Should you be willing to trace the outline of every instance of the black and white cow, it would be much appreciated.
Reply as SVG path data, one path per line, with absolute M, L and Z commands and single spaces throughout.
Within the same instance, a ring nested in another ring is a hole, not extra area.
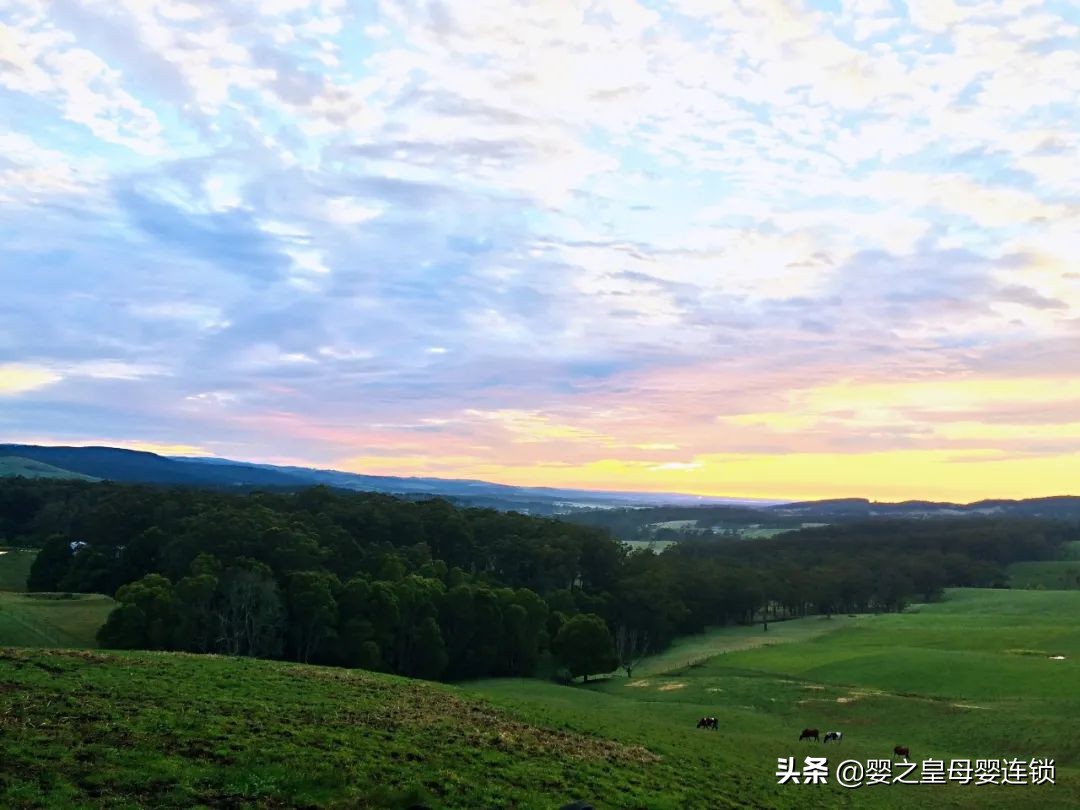
M 842 732 L 838 731 L 827 731 L 824 736 L 823 740 L 823 744 L 830 741 L 834 741 L 840 743 L 842 739 Z

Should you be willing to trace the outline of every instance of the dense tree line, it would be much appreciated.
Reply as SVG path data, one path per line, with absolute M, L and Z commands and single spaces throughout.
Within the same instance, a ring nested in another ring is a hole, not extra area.
M 717 539 L 678 543 L 661 554 L 628 550 L 600 528 L 479 508 L 459 508 L 439 499 L 416 501 L 316 487 L 295 492 L 235 494 L 196 489 L 15 479 L 0 483 L 0 540 L 41 547 L 27 584 L 32 590 L 98 592 L 114 595 L 119 604 L 99 635 L 106 646 L 224 653 L 361 667 L 427 678 L 460 679 L 493 675 L 529 675 L 558 666 L 570 678 L 623 668 L 629 675 L 644 653 L 665 648 L 677 636 L 717 625 L 840 611 L 900 610 L 910 599 L 935 599 L 947 585 L 999 587 L 1005 565 L 1016 560 L 1052 558 L 1061 542 L 1076 537 L 1076 528 L 1035 520 L 883 521 L 799 531 L 756 541 Z

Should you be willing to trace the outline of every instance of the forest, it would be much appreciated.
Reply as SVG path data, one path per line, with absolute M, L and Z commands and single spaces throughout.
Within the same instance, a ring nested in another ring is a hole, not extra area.
M 641 656 L 664 649 L 676 637 L 724 624 L 775 621 L 814 613 L 898 611 L 911 601 L 935 601 L 946 586 L 1005 587 L 1004 566 L 1017 561 L 1052 559 L 1063 542 L 1080 537 L 1077 525 L 1033 519 L 878 520 L 805 529 L 755 541 L 718 537 L 678 543 L 662 552 L 630 551 L 603 528 L 482 508 L 460 508 L 440 499 L 415 500 L 313 487 L 291 492 L 228 493 L 190 487 L 9 479 L 0 484 L 0 542 L 41 548 L 27 583 L 32 591 L 108 593 L 119 602 L 98 636 L 103 646 L 255 656 L 363 668 L 449 681 L 486 676 L 552 675 L 564 679 L 625 669 L 628 675 Z

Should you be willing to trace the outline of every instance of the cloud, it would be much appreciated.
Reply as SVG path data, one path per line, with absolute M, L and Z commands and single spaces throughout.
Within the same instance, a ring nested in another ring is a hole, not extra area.
M 248 456 L 510 480 L 797 495 L 826 489 L 813 465 L 836 464 L 837 484 L 901 492 L 890 458 L 914 481 L 945 489 L 955 459 L 1042 474 L 1048 488 L 1066 479 L 1029 459 L 1061 438 L 1061 470 L 1070 469 L 1076 401 L 1045 381 L 1071 367 L 1080 333 L 1080 281 L 1074 261 L 1080 222 L 1077 23 L 1052 2 L 894 2 L 845 0 L 830 12 L 804 3 L 602 0 L 528 3 L 306 0 L 243 2 L 17 0 L 0 29 L 0 101 L 10 113 L 0 125 L 0 366 L 7 432 L 72 440 L 112 436 Z M 938 380 L 961 381 L 954 414 L 935 406 Z M 1054 417 L 1025 423 L 1038 402 L 1015 394 L 1030 388 Z
M 7 396 L 13 396 L 47 386 L 61 379 L 60 375 L 46 369 L 37 368 L 14 364 L 0 365 L 0 395 Z

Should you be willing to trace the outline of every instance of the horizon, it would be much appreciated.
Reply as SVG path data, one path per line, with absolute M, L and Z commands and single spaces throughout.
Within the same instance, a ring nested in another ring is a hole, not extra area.
M 916 497 L 887 501 L 856 494 L 843 495 L 826 498 L 757 498 L 734 495 L 703 495 L 698 493 L 660 490 L 610 490 L 570 487 L 531 486 L 510 484 L 503 481 L 480 479 L 458 479 L 435 476 L 396 476 L 389 475 L 380 477 L 401 478 L 405 480 L 432 480 L 462 483 L 476 483 L 511 487 L 520 486 L 524 489 L 546 489 L 584 494 L 662 496 L 709 499 L 726 503 L 702 504 L 706 506 L 744 505 L 779 506 L 820 501 L 866 501 L 873 505 L 901 504 L 907 502 L 943 503 L 955 506 L 969 506 L 988 501 L 1048 500 L 1062 498 L 1080 498 L 1080 495 L 1064 492 L 1028 498 L 978 498 L 968 501 L 947 501 Z M 230 458 L 202 455 L 169 455 L 140 448 L 95 444 L 46 445 L 42 444 L 26 445 L 0 441 L 0 445 L 37 447 L 98 449 L 153 453 L 163 458 L 189 462 L 208 461 L 225 462 L 242 466 L 266 466 L 283 468 L 296 467 L 300 469 L 329 472 L 344 472 L 359 475 L 369 475 L 373 474 L 303 464 L 297 465 L 276 464 L 262 460 Z
M 1080 266 L 1074 256 L 1080 225 L 1080 9 L 1056 0 L 988 4 L 926 0 L 774 0 L 720 9 L 700 0 L 545 0 L 524 4 L 381 0 L 362 8 L 334 0 L 199 6 L 176 0 L 80 8 L 17 1 L 0 29 L 1 259 L 6 281 L 0 308 L 0 433 L 11 443 L 106 446 L 394 476 L 476 480 L 515 486 L 780 501 L 852 498 L 957 502 L 1058 496 L 1080 480 Z

